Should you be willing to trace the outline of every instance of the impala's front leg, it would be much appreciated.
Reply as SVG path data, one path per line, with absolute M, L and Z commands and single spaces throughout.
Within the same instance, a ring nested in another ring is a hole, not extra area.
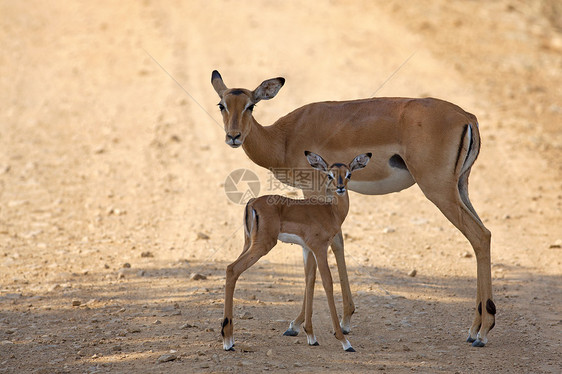
M 342 293 L 343 305 L 343 315 L 340 324 L 343 334 L 349 334 L 351 327 L 351 317 L 355 310 L 355 306 L 353 302 L 347 271 L 344 253 L 344 246 L 343 235 L 340 229 L 333 240 L 331 246 L 333 252 L 335 256 L 336 260 Z
M 305 258 L 306 278 L 305 305 L 305 319 L 304 330 L 307 336 L 307 341 L 310 346 L 318 346 L 319 344 L 314 334 L 312 322 L 314 291 L 316 276 L 316 260 L 312 252 L 307 248 L 303 248 L 303 254 Z
M 315 280 L 316 272 L 316 261 L 312 252 L 307 248 L 303 246 L 303 255 L 305 275 L 305 291 L 302 305 L 301 310 L 298 316 L 291 322 L 289 328 L 282 334 L 285 336 L 297 336 L 300 331 L 300 327 L 305 320 L 305 316 L 308 297 L 308 288 L 306 285 L 308 284 L 308 280 L 312 275 Z
M 344 350 L 348 352 L 355 352 L 355 351 L 341 330 L 339 323 L 333 295 L 333 283 L 331 274 L 327 260 L 327 251 L 323 249 L 322 253 L 316 253 L 316 258 L 323 285 L 328 301 L 329 308 L 335 333 L 334 334 L 336 338 L 340 341 Z

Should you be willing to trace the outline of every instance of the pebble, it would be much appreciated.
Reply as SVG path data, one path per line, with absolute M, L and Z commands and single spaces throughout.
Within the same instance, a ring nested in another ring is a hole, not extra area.
M 549 245 L 549 248 L 552 249 L 562 248 L 562 239 L 559 239 L 557 240 L 553 243 Z
M 157 362 L 159 363 L 163 363 L 173 361 L 177 359 L 177 356 L 174 354 L 165 354 L 158 357 Z
M 210 236 L 204 233 L 200 232 L 197 235 L 197 239 L 205 240 L 209 240 L 210 238 Z
M 182 329 L 186 329 L 196 327 L 188 323 L 186 323 L 184 324 L 179 328 Z
M 81 305 L 81 301 L 79 300 L 72 300 L 72 306 L 76 307 Z
M 12 341 L 8 340 L 4 340 L 0 342 L 0 345 L 13 345 L 14 343 Z
M 245 311 L 239 315 L 239 318 L 245 320 L 253 319 L 253 316 L 247 311 Z
M 461 257 L 464 258 L 470 258 L 472 257 L 472 253 L 468 251 L 464 251 L 466 252 L 461 253 Z
M 196 280 L 194 281 L 200 280 L 204 280 L 208 278 L 206 276 L 199 273 L 192 273 L 190 276 L 190 280 Z
M 131 268 L 131 264 L 129 263 L 124 263 L 122 266 L 122 268 Z
M 417 271 L 416 269 L 412 269 L 409 273 L 408 271 L 408 276 L 413 277 L 415 277 L 417 275 Z
M 381 231 L 386 234 L 389 233 L 393 233 L 397 230 L 395 228 L 391 227 L 386 227 Z
M 150 258 L 154 257 L 153 253 L 149 251 L 145 251 L 141 253 L 141 257 L 146 258 Z
M 273 353 L 272 349 L 269 349 L 266 354 L 269 358 L 270 357 L 274 354 Z

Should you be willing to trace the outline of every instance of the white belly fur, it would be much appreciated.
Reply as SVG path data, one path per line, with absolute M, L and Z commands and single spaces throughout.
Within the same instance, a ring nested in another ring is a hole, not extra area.
M 350 180 L 348 184 L 348 189 L 362 194 L 371 195 L 379 195 L 397 192 L 412 186 L 415 182 L 410 173 L 406 170 L 396 170 L 388 177 L 384 179 L 376 181 L 358 181 Z
M 296 244 L 301 246 L 306 247 L 306 244 L 305 244 L 303 239 L 297 235 L 293 234 L 284 233 L 280 233 L 278 236 L 278 240 L 279 240 L 285 243 Z

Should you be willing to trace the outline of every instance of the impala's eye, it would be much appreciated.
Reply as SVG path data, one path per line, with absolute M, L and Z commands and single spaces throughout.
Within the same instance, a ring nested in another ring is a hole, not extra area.
M 329 180 L 333 180 L 334 178 L 332 174 L 327 174 L 327 176 Z
M 225 110 L 225 108 L 223 104 L 219 103 L 218 106 L 221 112 Z
M 248 111 L 252 112 L 254 110 L 255 104 L 252 104 L 248 106 L 247 109 Z
M 346 175 L 346 179 L 350 180 L 351 178 L 351 173 L 348 172 Z

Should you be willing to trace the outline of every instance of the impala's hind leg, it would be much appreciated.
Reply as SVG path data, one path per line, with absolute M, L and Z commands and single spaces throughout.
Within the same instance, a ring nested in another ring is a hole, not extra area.
M 491 261 L 490 249 L 491 237 L 490 231 L 485 227 L 472 206 L 468 197 L 468 171 L 461 176 L 456 185 L 452 185 L 447 188 L 433 186 L 429 189 L 427 185 L 418 183 L 424 193 L 463 234 L 471 244 L 475 253 L 477 262 L 477 287 L 475 307 L 476 307 L 474 320 L 470 329 L 468 341 L 475 347 L 481 347 L 486 344 L 488 332 L 494 327 L 496 310 L 492 294 Z
M 224 318 L 222 323 L 221 334 L 223 338 L 223 348 L 226 350 L 233 350 L 234 343 L 233 332 L 233 323 L 232 319 L 233 313 L 233 296 L 237 280 L 242 273 L 258 261 L 262 257 L 267 254 L 276 243 L 276 240 L 270 240 L 266 242 L 254 240 L 255 241 L 246 248 L 238 258 L 238 259 L 228 266 L 226 272 L 225 295 L 224 314 Z

